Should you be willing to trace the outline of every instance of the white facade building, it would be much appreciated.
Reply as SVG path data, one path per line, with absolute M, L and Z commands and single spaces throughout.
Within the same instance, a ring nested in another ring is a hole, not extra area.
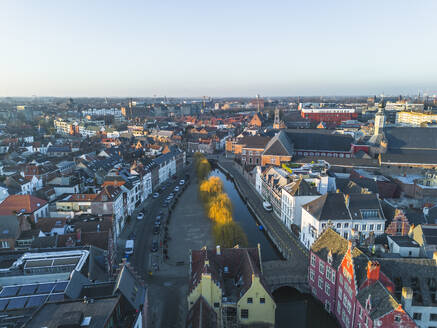
M 304 205 L 302 209 L 301 236 L 300 237 L 301 241 L 308 249 L 322 232 L 329 225 L 346 239 L 352 238 L 352 229 L 354 234 L 363 238 L 368 238 L 370 233 L 373 232 L 375 236 L 383 234 L 385 227 L 385 220 L 379 200 L 375 194 L 354 194 L 350 196 L 339 193 L 328 193 Z

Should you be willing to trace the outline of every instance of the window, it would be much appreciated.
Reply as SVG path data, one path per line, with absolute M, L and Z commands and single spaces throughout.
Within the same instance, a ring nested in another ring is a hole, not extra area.
M 253 298 L 248 298 L 247 301 L 248 304 L 252 304 L 253 302 Z
M 341 312 L 341 304 L 340 300 L 338 300 L 337 305 L 337 311 L 339 315 Z
M 270 161 L 272 163 L 270 164 L 275 164 L 276 162 L 276 158 L 274 157 L 272 157 Z
M 362 308 L 363 307 L 359 306 L 359 317 L 362 318 Z
M 413 315 L 413 319 L 416 320 L 421 320 L 422 318 L 422 313 L 414 313 Z
M 218 308 L 219 307 L 219 303 L 217 302 L 215 302 L 214 305 L 215 308 Z
M 322 223 L 322 230 L 325 229 L 326 225 L 325 223 Z
M 430 314 L 430 321 L 437 321 L 437 314 Z
M 244 319 L 248 319 L 249 315 L 249 310 L 247 309 L 241 309 L 241 318 Z
M 319 277 L 318 280 L 318 286 L 321 290 L 323 287 L 323 281 L 322 277 Z
M 314 281 L 314 277 L 315 273 L 313 269 L 310 269 L 310 280 L 313 281 Z
M 342 227 L 341 223 L 337 223 L 337 228 L 340 229 L 341 229 L 341 225 Z
M 374 224 L 370 224 L 369 229 L 371 231 L 375 230 L 374 229 Z
M 343 276 L 341 275 L 340 274 L 339 279 L 340 285 L 344 284 L 343 283 Z
M 400 316 L 395 316 L 394 319 L 395 322 L 400 322 L 401 320 Z
M 343 234 L 345 239 L 348 239 L 348 232 L 344 232 L 344 234 Z
M 349 227 L 349 223 L 344 223 L 344 228 L 348 228 Z
M 315 266 L 315 264 L 316 258 L 314 254 L 311 254 L 311 266 Z
M 323 262 L 319 262 L 319 271 L 322 275 L 324 272 L 324 263 Z
M 1 244 L 1 248 L 9 248 L 9 243 L 6 241 L 2 241 Z
M 339 287 L 338 292 L 338 298 L 339 300 L 342 299 L 343 291 L 342 293 L 342 289 L 343 288 Z
M 377 230 L 380 231 L 382 230 L 382 225 L 380 224 L 377 225 Z
M 331 312 L 330 311 L 331 306 L 329 305 L 331 305 L 329 301 L 327 299 L 325 302 L 325 308 L 327 312 Z
M 358 224 L 355 224 L 354 226 L 354 230 L 356 231 L 360 230 L 358 228 Z
M 366 231 L 366 227 L 367 228 L 366 224 L 362 224 L 361 229 L 362 231 Z
M 265 304 L 265 298 L 260 298 L 260 304 Z
M 327 283 L 325 283 L 325 292 L 329 297 L 330 295 L 330 285 Z

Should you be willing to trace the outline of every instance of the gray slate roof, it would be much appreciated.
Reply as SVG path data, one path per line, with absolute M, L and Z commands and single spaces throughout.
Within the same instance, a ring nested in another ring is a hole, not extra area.
M 372 320 L 378 319 L 398 308 L 399 304 L 395 299 L 381 283 L 378 280 L 377 282 L 360 290 L 357 296 L 357 298 L 360 303 L 362 307 L 366 308 L 366 303 L 369 296 L 370 296 L 370 300 L 371 308 L 369 314 Z
M 265 149 L 262 155 L 290 156 L 294 155 L 293 154 L 293 150 L 294 148 L 292 143 L 286 133 L 282 130 L 270 140 Z
M 350 220 L 349 210 L 346 208 L 344 196 L 342 193 L 327 193 L 316 199 L 304 205 L 303 208 L 318 220 Z
M 343 151 L 347 152 L 350 151 L 351 145 L 355 140 L 349 135 L 345 135 L 335 134 L 328 130 L 318 129 L 296 129 L 294 130 L 287 130 L 286 133 L 289 139 L 294 145 L 294 149 L 299 150 L 318 150 Z

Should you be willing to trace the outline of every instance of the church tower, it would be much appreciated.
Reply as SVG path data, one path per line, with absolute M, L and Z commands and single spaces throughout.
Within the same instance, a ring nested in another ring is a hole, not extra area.
M 375 116 L 374 130 L 374 134 L 375 136 L 380 135 L 382 135 L 385 124 L 385 116 L 383 110 L 383 105 L 381 104 L 380 103 L 379 108 L 377 113 Z
M 273 129 L 280 129 L 281 122 L 280 121 L 280 112 L 279 108 L 276 108 L 274 114 L 274 118 Z

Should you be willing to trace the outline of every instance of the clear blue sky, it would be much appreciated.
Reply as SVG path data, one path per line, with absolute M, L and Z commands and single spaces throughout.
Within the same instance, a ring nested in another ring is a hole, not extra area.
M 164 96 L 212 96 L 297 95 L 381 94 L 416 93 L 419 89 L 430 94 L 437 93 L 437 0 L 348 0 L 342 1 L 312 0 L 154 0 L 135 1 L 49 0 L 1 0 L 0 8 L 0 96 Z

